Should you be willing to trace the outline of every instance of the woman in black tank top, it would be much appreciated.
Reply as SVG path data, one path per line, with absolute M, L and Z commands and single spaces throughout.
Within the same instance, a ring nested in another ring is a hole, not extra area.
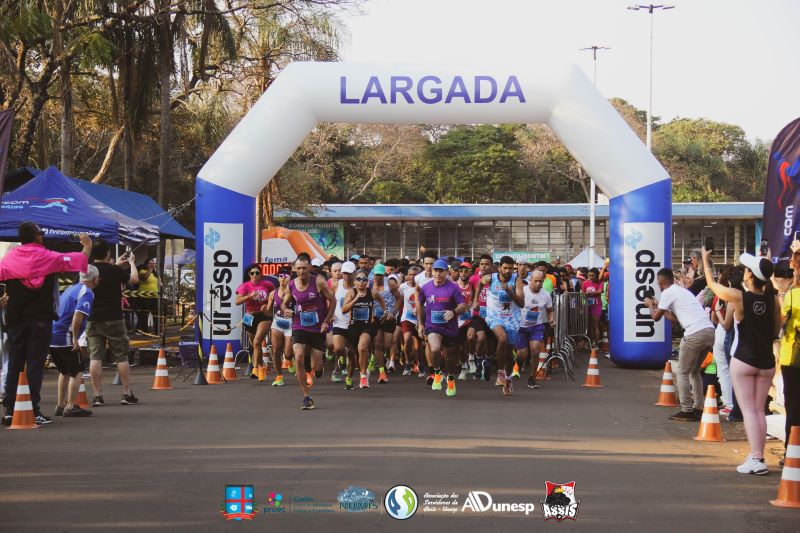
M 770 280 L 775 267 L 769 259 L 755 257 L 749 254 L 742 254 L 738 260 L 745 267 L 744 284 L 747 291 L 743 292 L 733 288 L 724 286 L 714 281 L 708 259 L 708 252 L 703 248 L 702 252 L 708 286 L 719 298 L 729 303 L 728 313 L 733 312 L 736 331 L 730 368 L 734 391 L 743 416 L 751 454 L 736 468 L 739 473 L 764 475 L 768 472 L 764 459 L 764 449 L 766 437 L 766 419 L 764 409 L 768 393 L 775 371 L 775 359 L 772 348 L 773 342 L 777 337 L 780 323 L 780 306 Z
M 370 345 L 377 330 L 377 323 L 374 317 L 374 307 L 376 303 L 382 307 L 385 315 L 386 305 L 376 288 L 369 289 L 368 284 L 369 280 L 366 272 L 360 270 L 355 273 L 355 288 L 347 293 L 341 309 L 343 314 L 351 313 L 351 321 L 347 331 L 351 345 L 357 348 L 359 359 L 359 366 L 361 374 L 360 388 L 369 388 L 369 378 L 367 372 Z M 352 377 L 354 369 L 352 363 L 348 371 L 348 377 Z

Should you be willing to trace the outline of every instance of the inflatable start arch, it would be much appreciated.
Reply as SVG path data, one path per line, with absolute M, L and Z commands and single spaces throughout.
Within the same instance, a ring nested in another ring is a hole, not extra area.
M 611 256 L 610 315 L 612 360 L 623 367 L 661 368 L 671 351 L 671 334 L 667 321 L 654 322 L 642 302 L 648 287 L 659 293 L 654 275 L 660 267 L 671 266 L 671 180 L 663 168 L 610 105 L 577 67 L 436 66 L 296 62 L 287 67 L 225 140 L 200 171 L 196 182 L 197 290 L 197 310 L 211 316 L 203 321 L 202 336 L 205 349 L 212 332 L 214 343 L 239 342 L 241 310 L 235 303 L 235 289 L 243 280 L 244 268 L 255 259 L 255 198 L 319 122 L 480 124 L 484 123 L 546 123 L 610 199 L 610 244 Z M 210 289 L 216 293 L 214 310 L 208 307 Z

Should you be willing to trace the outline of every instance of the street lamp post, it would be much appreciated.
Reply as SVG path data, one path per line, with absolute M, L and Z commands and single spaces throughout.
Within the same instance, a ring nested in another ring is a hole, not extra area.
M 649 4 L 647 5 L 636 5 L 628 6 L 627 9 L 635 11 L 646 10 L 650 16 L 650 58 L 649 81 L 649 101 L 647 113 L 647 132 L 646 141 L 648 149 L 652 151 L 652 98 L 653 76 L 653 13 L 657 10 L 665 10 L 674 9 L 675 5 L 657 5 Z
M 596 185 L 594 180 L 590 177 L 590 202 L 589 206 L 590 230 L 589 246 L 590 250 L 589 264 L 589 268 L 594 267 L 595 248 L 596 244 L 595 240 L 596 214 Z M 593 80 L 594 86 L 597 87 L 597 50 L 608 50 L 611 48 L 594 45 L 592 46 L 580 49 L 580 51 L 586 51 L 591 50 L 593 54 L 594 73 Z

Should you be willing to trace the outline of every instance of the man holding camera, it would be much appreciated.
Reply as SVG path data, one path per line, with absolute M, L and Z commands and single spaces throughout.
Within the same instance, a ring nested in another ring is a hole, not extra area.
M 649 308 L 654 321 L 659 321 L 664 315 L 668 320 L 679 322 L 684 330 L 684 336 L 680 344 L 678 362 L 676 372 L 676 381 L 681 411 L 669 417 L 671 420 L 684 421 L 697 421 L 701 418 L 704 402 L 704 392 L 702 383 L 701 366 L 706 354 L 712 350 L 715 338 L 714 327 L 702 306 L 689 290 L 675 284 L 672 269 L 663 268 L 657 272 L 657 281 L 661 294 L 661 300 L 655 300 L 652 291 L 644 300 L 645 305 Z

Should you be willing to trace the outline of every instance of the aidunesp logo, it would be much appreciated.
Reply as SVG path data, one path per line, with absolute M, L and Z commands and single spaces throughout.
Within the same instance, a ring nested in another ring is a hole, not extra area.
M 576 520 L 580 501 L 575 498 L 575 480 L 568 483 L 553 483 L 546 480 L 546 499 L 540 502 L 542 506 L 542 510 L 545 521 L 553 519 L 560 522 L 566 519 Z

